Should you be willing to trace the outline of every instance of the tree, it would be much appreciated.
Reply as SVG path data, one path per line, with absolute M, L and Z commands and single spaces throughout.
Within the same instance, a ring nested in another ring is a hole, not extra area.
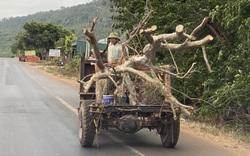
M 15 39 L 18 41 L 14 43 L 11 47 L 12 53 L 15 54 L 19 51 L 17 50 L 21 50 L 26 49 L 24 41 L 24 33 L 21 32 L 20 34 L 19 32 Z
M 233 125 L 238 128 L 240 127 L 247 132 L 249 132 L 250 118 L 249 95 L 250 87 L 249 89 L 250 57 L 250 51 L 249 47 L 250 39 L 249 33 L 245 32 L 250 29 L 250 2 L 247 0 L 239 0 L 235 1 L 231 0 L 227 1 L 226 5 L 218 5 L 209 13 L 214 23 L 220 23 L 222 31 L 228 36 L 222 42 L 229 44 L 228 48 L 222 49 L 220 50 L 218 59 L 224 62 L 224 78 L 225 80 L 223 84 L 219 86 L 212 96 L 207 96 L 209 100 L 207 100 L 210 105 L 204 105 L 200 112 L 209 116 L 209 117 L 213 116 L 213 119 L 218 122 L 230 125 Z
M 39 49 L 41 48 L 47 51 L 51 48 L 54 48 L 55 46 L 56 41 L 57 41 L 61 38 L 66 38 L 64 37 L 72 33 L 65 29 L 61 26 L 57 26 L 50 23 L 40 23 L 33 21 L 30 22 L 26 22 L 23 27 L 25 31 L 26 32 L 20 33 L 16 36 L 17 42 L 14 44 L 16 44 L 16 48 L 33 49 Z
M 73 52 L 72 47 L 72 42 L 76 40 L 77 38 L 74 34 L 70 34 L 72 35 L 66 36 L 65 45 L 65 53 L 71 54 L 72 50 Z

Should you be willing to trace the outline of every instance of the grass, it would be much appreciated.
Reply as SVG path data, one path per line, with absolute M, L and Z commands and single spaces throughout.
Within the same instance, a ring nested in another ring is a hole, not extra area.
M 236 140 L 241 141 L 249 145 L 250 147 L 250 133 L 248 132 L 244 132 L 241 128 L 235 127 L 234 128 L 226 126 L 227 125 L 215 125 L 203 122 L 200 122 L 189 120 L 186 121 L 193 126 L 190 127 L 194 128 L 197 127 L 201 133 L 208 133 L 214 136 L 218 136 L 218 137 L 222 136 L 228 138 L 230 138 Z
M 52 74 L 52 75 L 67 79 L 74 79 L 79 78 L 79 71 L 75 70 L 77 68 L 71 68 L 67 66 L 59 66 L 54 64 L 50 62 L 42 61 L 41 61 L 37 63 L 31 63 L 32 66 L 37 66 L 38 69 L 45 71 L 48 73 Z

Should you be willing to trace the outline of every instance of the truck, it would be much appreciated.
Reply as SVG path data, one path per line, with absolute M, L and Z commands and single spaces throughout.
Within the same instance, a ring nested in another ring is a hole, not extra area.
M 79 140 L 82 147 L 89 147 L 93 146 L 93 143 L 97 134 L 101 129 L 106 130 L 110 128 L 115 128 L 125 134 L 133 134 L 143 129 L 147 129 L 150 131 L 155 130 L 159 134 L 162 146 L 166 148 L 174 148 L 178 142 L 180 130 L 180 119 L 181 111 L 179 107 L 171 108 L 170 103 L 166 100 L 162 103 L 152 105 L 148 105 L 139 103 L 132 105 L 128 102 L 120 102 L 123 100 L 115 100 L 108 104 L 96 102 L 95 85 L 92 85 L 88 92 L 84 92 L 84 88 L 83 84 L 90 79 L 90 75 L 95 73 L 94 60 L 88 60 L 81 56 L 81 61 L 80 78 L 84 83 L 80 83 L 80 91 L 79 93 L 80 101 L 78 109 L 79 131 Z M 128 99 L 124 101 L 130 101 Z

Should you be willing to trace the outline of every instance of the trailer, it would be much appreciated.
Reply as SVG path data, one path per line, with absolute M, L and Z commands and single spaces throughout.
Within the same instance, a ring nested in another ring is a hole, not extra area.
M 178 141 L 180 130 L 180 119 L 181 111 L 179 107 L 171 108 L 170 104 L 167 100 L 163 103 L 156 104 L 152 105 L 147 105 L 140 103 L 133 105 L 129 104 L 129 102 L 120 102 L 123 100 L 115 100 L 110 103 L 97 103 L 96 100 L 95 89 L 95 85 L 91 86 L 90 90 L 86 94 L 83 90 L 83 84 L 80 84 L 80 101 L 78 110 L 79 124 L 79 140 L 82 147 L 90 147 L 92 146 L 97 133 L 102 129 L 107 130 L 110 128 L 115 128 L 126 134 L 133 134 L 143 129 L 148 129 L 149 131 L 156 130 L 160 137 L 162 146 L 168 148 L 174 148 Z M 96 62 L 93 60 L 87 60 L 82 56 L 81 61 L 80 80 L 95 72 L 95 67 L 92 65 Z M 83 80 L 88 81 L 89 77 Z

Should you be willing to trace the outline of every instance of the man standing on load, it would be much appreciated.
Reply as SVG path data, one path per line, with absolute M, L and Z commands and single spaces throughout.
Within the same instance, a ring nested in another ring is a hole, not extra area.
M 116 32 L 111 32 L 109 36 L 108 37 L 109 42 L 107 50 L 107 58 L 108 64 L 112 66 L 116 66 L 121 64 L 124 63 L 125 59 L 128 55 L 128 50 L 122 44 L 120 40 L 119 34 Z M 110 79 L 99 79 L 96 83 L 96 102 L 98 103 L 102 103 L 102 101 L 103 95 L 107 95 L 110 94 L 110 90 L 112 89 L 112 83 Z

